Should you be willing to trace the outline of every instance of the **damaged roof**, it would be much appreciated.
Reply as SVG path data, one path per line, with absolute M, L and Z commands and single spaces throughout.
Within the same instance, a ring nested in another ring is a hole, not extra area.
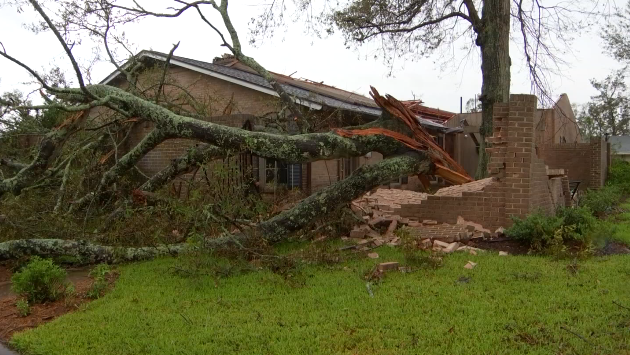
M 412 112 L 421 117 L 425 119 L 433 121 L 437 123 L 442 123 L 450 119 L 456 115 L 455 113 L 438 109 L 433 108 L 423 105 L 423 101 L 419 100 L 409 100 L 405 101 L 401 101 L 405 106 L 409 108 Z
M 270 72 L 280 84 L 286 92 L 295 98 L 296 103 L 317 110 L 328 107 L 377 117 L 381 115 L 381 110 L 372 99 L 358 94 L 327 85 L 309 80 L 297 79 L 281 74 Z M 268 82 L 253 70 L 229 55 L 225 55 L 221 58 L 217 58 L 211 63 L 173 55 L 170 61 L 171 65 L 182 67 L 259 91 L 274 96 L 279 96 Z M 455 131 L 429 118 L 424 118 L 419 114 L 417 117 L 419 124 L 427 128 L 448 133 Z M 143 50 L 135 56 L 139 58 L 150 58 L 161 61 L 165 61 L 168 55 L 157 51 Z M 120 72 L 116 70 L 103 80 L 100 84 L 108 84 L 119 76 Z

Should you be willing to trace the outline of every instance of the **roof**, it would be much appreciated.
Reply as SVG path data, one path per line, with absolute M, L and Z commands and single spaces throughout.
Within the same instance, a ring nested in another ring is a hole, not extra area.
M 281 74 L 270 72 L 286 92 L 293 97 L 298 104 L 319 110 L 325 107 L 334 108 L 374 116 L 380 116 L 381 110 L 373 100 L 364 96 L 320 83 L 302 79 L 297 79 Z M 170 61 L 172 65 L 182 67 L 230 82 L 277 97 L 277 93 L 265 79 L 250 68 L 233 58 L 221 58 L 211 63 L 173 55 Z M 454 130 L 432 120 L 421 117 L 417 117 L 419 123 L 424 127 L 448 133 Z M 137 58 L 152 58 L 156 60 L 165 61 L 168 55 L 164 53 L 147 50 L 143 50 L 136 55 Z M 117 69 L 104 79 L 100 84 L 108 84 L 121 74 Z
M 443 123 L 455 116 L 456 114 L 452 112 L 446 111 L 441 110 L 422 105 L 423 102 L 420 100 L 408 100 L 401 102 L 406 106 L 413 112 L 423 118 L 434 121 L 434 122 Z
M 611 146 L 611 148 L 615 153 L 620 154 L 630 154 L 630 136 L 612 136 L 608 137 L 608 142 L 610 142 Z

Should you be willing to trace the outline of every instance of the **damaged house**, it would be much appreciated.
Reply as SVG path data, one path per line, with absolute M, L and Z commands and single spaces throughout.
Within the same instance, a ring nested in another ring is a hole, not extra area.
M 176 56 L 170 58 L 163 91 L 174 102 L 189 110 L 198 112 L 212 122 L 228 126 L 251 129 L 262 127 L 283 130 L 288 133 L 296 132 L 296 128 L 285 114 L 280 112 L 278 95 L 265 79 L 230 55 L 226 55 L 208 62 Z M 243 154 L 233 159 L 245 179 L 253 179 L 261 192 L 271 192 L 288 189 L 299 189 L 307 193 L 312 193 L 343 179 L 360 166 L 380 161 L 382 157 L 379 153 L 373 152 L 361 157 L 295 164 Z M 273 73 L 274 77 L 299 105 L 315 131 L 326 131 L 330 129 L 369 122 L 379 117 L 381 110 L 372 99 L 319 82 Z M 455 114 L 429 108 L 416 101 L 405 102 L 416 115 L 417 122 L 424 127 L 447 152 L 452 153 L 456 134 L 463 129 L 447 127 L 443 124 Z M 151 176 L 163 169 L 174 159 L 183 155 L 195 142 L 183 139 L 171 139 L 164 142 L 145 156 L 136 166 L 145 176 Z M 134 58 L 146 68 L 139 76 L 137 86 L 150 87 L 161 74 L 168 56 L 163 53 L 144 50 Z M 128 138 L 127 145 L 132 146 L 138 142 L 153 128 L 150 122 L 136 124 Z M 390 187 L 417 190 L 422 190 L 418 177 L 401 177 L 391 182 Z M 118 86 L 127 85 L 124 76 L 116 70 L 100 83 Z M 175 181 L 175 185 L 184 183 L 191 176 L 186 174 Z

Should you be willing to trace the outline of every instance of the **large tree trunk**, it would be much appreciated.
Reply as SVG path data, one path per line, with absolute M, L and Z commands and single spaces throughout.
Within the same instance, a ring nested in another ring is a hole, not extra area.
M 479 154 L 479 162 L 476 174 L 477 179 L 487 177 L 487 164 L 489 159 L 486 149 L 485 138 L 493 135 L 493 108 L 495 103 L 508 102 L 510 86 L 510 58 L 509 54 L 510 12 L 510 0 L 485 0 L 482 12 L 482 26 L 477 38 L 477 43 L 481 50 L 482 87 L 480 100 L 482 104 L 482 123 L 480 129 L 481 136 Z

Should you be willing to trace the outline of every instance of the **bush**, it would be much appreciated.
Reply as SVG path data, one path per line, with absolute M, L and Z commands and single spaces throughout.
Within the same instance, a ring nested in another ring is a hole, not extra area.
M 30 307 L 27 300 L 21 298 L 16 302 L 16 306 L 18 310 L 18 312 L 21 317 L 25 317 L 29 315 L 30 313 Z
M 621 198 L 622 189 L 616 186 L 606 186 L 597 190 L 588 190 L 583 197 L 580 198 L 579 202 L 579 206 L 589 208 L 596 217 L 601 217 L 612 210 L 612 208 L 618 204 Z
M 570 239 L 578 240 L 582 239 L 589 233 L 597 223 L 597 219 L 593 215 L 592 211 L 588 208 L 583 206 L 572 208 L 562 208 L 558 209 L 556 216 L 562 220 L 562 226 L 574 226 L 574 236 Z
M 99 264 L 90 272 L 89 276 L 93 278 L 94 281 L 91 287 L 86 294 L 89 298 L 96 299 L 100 298 L 108 285 L 107 274 L 108 276 L 111 272 L 109 265 L 105 264 Z
M 57 300 L 64 293 L 64 281 L 66 277 L 66 272 L 60 267 L 54 264 L 52 260 L 48 259 L 43 259 L 36 256 L 20 271 L 14 274 L 11 279 L 12 285 L 12 291 L 27 298 L 30 303 L 40 303 Z
M 611 164 L 609 168 L 608 176 L 607 181 L 607 185 L 611 186 L 615 186 L 619 188 L 622 193 L 626 194 L 630 193 L 630 163 L 619 159 L 614 159 Z
M 590 209 L 585 207 L 579 207 L 575 208 L 562 208 L 558 209 L 555 215 L 548 215 L 541 211 L 538 211 L 529 215 L 525 219 L 513 218 L 514 224 L 510 228 L 506 230 L 506 234 L 515 239 L 525 241 L 535 250 L 541 250 L 547 248 L 557 248 L 570 241 L 579 241 L 585 243 L 590 243 L 591 233 L 597 222 Z
M 507 235 L 517 240 L 520 240 L 528 243 L 534 250 L 540 250 L 551 244 L 554 239 L 555 233 L 562 225 L 562 219 L 553 215 L 547 215 L 541 211 L 537 211 L 522 219 L 513 216 L 513 225 L 505 231 Z

